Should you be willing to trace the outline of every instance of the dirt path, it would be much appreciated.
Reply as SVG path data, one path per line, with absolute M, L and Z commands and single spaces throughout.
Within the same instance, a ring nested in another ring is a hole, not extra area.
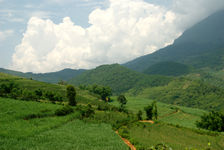
M 116 133 L 118 135 L 119 135 L 121 139 L 123 140 L 125 144 L 129 146 L 131 150 L 136 150 L 135 146 L 131 144 L 132 143 L 128 140 L 120 136 L 118 132 L 117 130 Z
M 149 123 L 154 124 L 154 121 L 150 120 L 142 120 L 138 122 Z

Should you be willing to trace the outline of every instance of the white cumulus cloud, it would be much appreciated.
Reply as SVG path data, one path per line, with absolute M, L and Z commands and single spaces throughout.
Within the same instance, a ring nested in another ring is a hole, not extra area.
M 69 17 L 65 17 L 62 23 L 56 24 L 50 20 L 46 20 L 36 17 L 32 17 L 27 24 L 27 29 L 20 44 L 16 46 L 11 68 L 19 71 L 45 72 L 56 71 L 65 68 L 92 68 L 98 65 L 113 63 L 123 63 L 139 56 L 151 53 L 158 49 L 163 47 L 170 43 L 182 33 L 182 31 L 196 22 L 189 19 L 190 15 L 193 19 L 197 20 L 202 18 L 209 14 L 199 11 L 199 14 L 195 12 L 193 17 L 192 15 L 193 10 L 187 9 L 181 11 L 180 7 L 191 7 L 183 0 L 174 0 L 172 8 L 166 8 L 161 6 L 150 4 L 141 0 L 110 0 L 110 6 L 106 9 L 95 9 L 89 16 L 90 27 L 84 28 L 75 24 Z M 191 9 L 197 9 L 204 5 L 203 1 L 201 0 L 201 6 L 198 5 Z M 194 1 L 190 4 L 192 5 Z

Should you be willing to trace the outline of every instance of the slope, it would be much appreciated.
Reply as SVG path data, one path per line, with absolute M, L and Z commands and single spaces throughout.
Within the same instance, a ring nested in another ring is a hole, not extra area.
M 158 76 L 151 76 L 136 72 L 128 69 L 118 64 L 115 64 L 111 65 L 103 65 L 96 68 L 92 70 L 87 71 L 79 76 L 76 77 L 69 81 L 69 83 L 76 85 L 80 85 L 82 84 L 86 85 L 93 84 L 97 84 L 111 87 L 114 93 L 116 94 L 120 93 L 125 92 L 134 87 L 136 87 L 136 89 L 140 90 L 145 87 L 152 86 L 166 85 L 171 79 L 170 77 Z
M 177 76 L 187 74 L 191 72 L 191 67 L 188 66 L 183 64 L 170 61 L 165 61 L 167 62 L 160 62 L 153 65 L 148 68 L 144 71 L 144 73 L 149 74 L 161 75 L 170 76 Z
M 194 66 L 195 68 L 199 68 L 208 67 L 218 69 L 222 68 L 223 64 L 224 50 L 224 32 L 223 28 L 224 24 L 224 10 L 212 15 L 187 30 L 171 45 L 159 50 L 152 54 L 146 55 L 138 58 L 123 65 L 131 69 L 142 72 L 152 65 L 159 62 L 164 61 L 173 61 L 190 65 Z
M 86 71 L 82 69 L 78 70 L 68 69 L 65 69 L 57 72 L 43 73 L 39 73 L 37 74 L 29 72 L 30 73 L 25 73 L 11 70 L 7 70 L 7 69 L 0 68 L 0 72 L 1 72 L 9 74 L 18 76 L 27 78 L 31 78 L 35 80 L 46 82 L 52 83 L 56 83 L 60 81 L 61 80 L 67 81 L 68 80 L 76 76 L 81 74 L 82 73 Z
M 222 111 L 224 110 L 224 90 L 221 88 L 207 83 L 200 80 L 194 80 L 186 78 L 180 77 L 170 82 L 168 85 L 149 88 L 146 88 L 137 94 L 138 97 L 147 98 L 166 103 L 190 107 L 199 108 L 207 110 L 211 110 Z M 132 92 L 130 89 L 129 94 L 130 96 Z

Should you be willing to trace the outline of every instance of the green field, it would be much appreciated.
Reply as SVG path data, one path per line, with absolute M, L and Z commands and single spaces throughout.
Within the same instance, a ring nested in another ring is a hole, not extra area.
M 152 146 L 153 145 L 161 144 L 165 144 L 175 150 L 183 150 L 186 148 L 194 148 L 200 150 L 202 150 L 208 148 L 208 143 L 212 143 L 210 148 L 216 150 L 223 150 L 224 144 L 224 136 L 221 135 L 217 136 L 212 136 L 204 134 L 200 134 L 190 129 L 184 128 L 178 128 L 174 126 L 158 123 L 160 124 L 151 124 L 145 123 L 147 127 L 135 126 L 134 126 L 128 129 L 129 133 L 132 143 L 136 143 L 136 146 L 141 145 L 140 147 L 142 147 L 147 148 Z
M 198 120 L 200 120 L 200 116 L 207 112 L 206 111 L 198 109 L 185 107 L 174 105 L 167 104 L 159 102 L 157 102 L 158 112 L 158 121 L 160 121 L 177 125 L 184 126 L 182 127 L 196 128 L 195 122 Z M 144 111 L 144 107 L 145 107 L 153 102 L 153 100 L 148 99 L 144 98 L 132 97 L 127 97 L 127 101 L 128 101 L 126 105 L 127 109 L 133 111 L 131 112 L 137 113 L 140 109 L 143 113 Z M 119 106 L 119 103 L 117 102 L 116 97 L 113 97 L 114 100 L 112 104 L 116 106 Z M 145 112 L 143 115 L 144 119 L 145 117 Z M 176 109 L 178 109 L 177 113 L 176 110 Z
M 77 112 L 72 114 L 64 117 L 57 117 L 53 115 L 56 109 L 63 106 L 58 105 L 33 102 L 21 101 L 10 99 L 0 98 L 0 150 L 24 149 L 33 149 L 37 150 L 42 149 L 92 149 L 99 149 L 97 150 L 106 149 L 110 150 L 123 149 L 127 149 L 127 147 L 119 137 L 112 129 L 111 125 L 105 124 L 86 123 L 76 119 Z M 38 113 L 47 113 L 46 117 L 29 119 L 24 119 L 27 115 L 34 114 Z

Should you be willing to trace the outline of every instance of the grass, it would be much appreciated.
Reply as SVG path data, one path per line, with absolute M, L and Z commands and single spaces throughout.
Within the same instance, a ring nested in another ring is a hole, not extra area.
M 127 147 L 119 137 L 119 136 L 115 134 L 110 125 L 106 124 L 85 123 L 85 122 L 75 119 L 77 114 L 75 113 L 67 116 L 61 117 L 54 116 L 54 111 L 62 106 L 58 105 L 41 103 L 29 101 L 22 101 L 4 98 L 0 98 L 0 150 L 27 149 L 59 149 L 90 149 L 99 150 L 103 149 L 108 150 L 123 149 L 127 149 Z M 24 120 L 24 117 L 31 114 L 44 113 L 44 112 L 48 114 L 47 117 Z
M 203 149 L 207 148 L 210 141 L 211 145 L 211 149 L 218 150 L 222 150 L 224 146 L 224 138 L 222 135 L 216 136 L 212 136 L 204 134 L 200 134 L 190 129 L 184 128 L 177 128 L 177 127 L 165 124 L 146 124 L 145 122 L 146 126 L 147 127 L 143 128 L 140 126 L 136 126 L 129 128 L 129 134 L 131 138 L 131 141 L 137 145 L 142 145 L 142 147 L 148 148 L 152 146 L 154 146 L 158 144 L 163 143 L 171 147 L 175 150 L 182 150 L 186 148 L 190 148 Z
M 200 120 L 200 115 L 201 117 L 206 111 L 194 108 L 191 108 L 174 105 L 167 104 L 159 102 L 157 102 L 158 112 L 158 121 L 160 121 L 173 124 L 175 125 L 179 125 L 185 127 L 192 128 L 196 128 L 195 123 L 198 120 Z M 144 111 L 144 107 L 145 107 L 153 102 L 153 100 L 148 99 L 144 98 L 132 97 L 126 97 L 128 102 L 127 102 L 126 106 L 128 110 L 130 110 L 135 113 L 136 113 L 140 110 L 142 110 L 144 112 L 143 114 L 143 118 L 146 118 L 145 112 Z M 116 99 L 116 97 L 113 97 L 114 101 L 110 104 L 117 106 L 119 106 L 119 104 Z M 178 109 L 178 112 L 176 112 L 176 109 Z

